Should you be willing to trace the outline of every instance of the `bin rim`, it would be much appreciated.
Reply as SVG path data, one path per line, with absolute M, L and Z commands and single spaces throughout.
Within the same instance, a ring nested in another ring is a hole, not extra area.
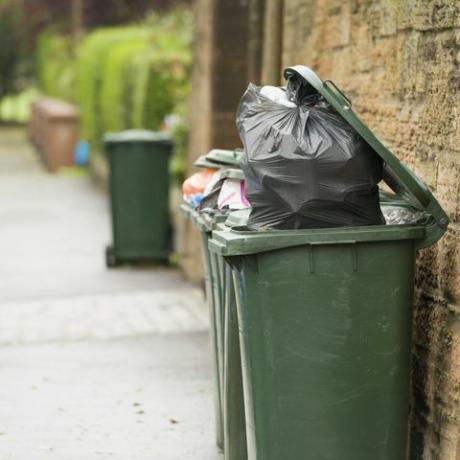
M 353 111 L 348 97 L 330 80 L 323 81 L 311 68 L 301 65 L 284 68 L 284 77 L 287 79 L 293 75 L 300 77 L 313 87 L 361 136 L 367 143 L 384 161 L 384 180 L 391 189 L 399 196 L 417 209 L 424 212 L 433 217 L 435 224 L 427 227 L 427 238 L 432 244 L 441 238 L 447 229 L 449 222 L 448 217 L 425 183 L 403 164 L 399 160 L 374 134 L 359 118 Z
M 226 168 L 221 170 L 220 175 L 220 179 L 228 179 L 243 180 L 246 178 L 245 177 L 242 170 L 241 169 L 231 168 Z
M 221 213 L 217 212 L 213 215 L 206 213 L 201 213 L 186 202 L 181 203 L 180 208 L 185 217 L 193 221 L 200 231 L 211 232 L 217 228 L 223 227 L 230 228 L 243 225 L 247 220 L 249 213 L 249 209 L 233 210 L 226 213 Z
M 106 133 L 103 137 L 103 142 L 106 144 L 128 143 L 135 142 L 144 142 L 163 143 L 172 144 L 172 137 L 169 133 L 156 131 L 132 129 L 118 132 Z
M 180 206 L 181 211 L 182 211 L 186 218 L 190 219 L 196 226 L 198 226 L 202 225 L 202 217 L 199 212 L 188 203 L 187 202 L 183 202 Z
M 251 210 L 249 207 L 244 209 L 240 209 L 234 210 L 229 212 L 228 216 L 225 221 L 225 226 L 231 228 L 236 228 L 241 227 L 247 224 L 248 220 Z
M 215 169 L 217 170 L 222 168 L 226 166 L 226 165 L 215 163 L 207 159 L 205 155 L 201 155 L 194 161 L 193 165 L 200 168 L 204 168 Z
M 218 164 L 225 166 L 239 166 L 241 161 L 242 157 L 241 149 L 236 148 L 232 150 L 220 149 L 213 149 L 208 152 L 205 156 L 206 160 Z
M 251 231 L 244 228 L 225 228 L 221 226 L 214 232 L 208 246 L 211 250 L 225 256 L 248 255 L 271 251 L 291 247 L 307 245 L 328 245 L 355 244 L 375 242 L 406 240 L 414 240 L 415 249 L 419 249 L 434 243 L 428 239 L 430 225 L 377 225 L 375 226 L 349 227 L 340 227 L 315 229 Z M 437 225 L 432 222 L 433 226 Z
M 227 215 L 217 213 L 213 215 L 206 213 L 198 213 L 197 211 L 198 216 L 197 223 L 198 228 L 202 231 L 212 232 L 216 227 L 220 223 L 225 222 Z

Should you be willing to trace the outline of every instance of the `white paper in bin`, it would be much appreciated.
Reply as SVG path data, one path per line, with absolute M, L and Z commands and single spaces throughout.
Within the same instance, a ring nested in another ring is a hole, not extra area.
M 226 179 L 223 183 L 218 198 L 217 204 L 219 209 L 227 208 L 232 209 L 243 209 L 251 207 L 245 195 L 245 184 L 243 180 L 233 179 Z

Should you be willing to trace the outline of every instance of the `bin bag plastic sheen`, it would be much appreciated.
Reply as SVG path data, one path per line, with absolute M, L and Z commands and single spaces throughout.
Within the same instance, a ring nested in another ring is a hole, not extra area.
M 255 230 L 267 228 L 290 229 L 375 225 L 385 223 L 379 204 L 378 184 L 382 178 L 382 160 L 340 115 L 317 93 L 310 93 L 288 84 L 288 100 L 295 102 L 295 106 L 277 102 L 264 94 L 271 94 L 265 90 L 261 95 L 261 88 L 250 83 L 240 102 L 237 112 L 236 123 L 244 148 L 242 167 L 246 182 L 246 194 L 252 208 L 247 227 Z

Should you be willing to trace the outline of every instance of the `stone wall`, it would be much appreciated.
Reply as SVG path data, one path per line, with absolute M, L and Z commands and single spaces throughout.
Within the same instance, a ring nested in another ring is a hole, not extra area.
M 411 460 L 460 460 L 459 426 L 460 420 L 460 133 L 460 1 L 449 0 L 284 0 L 283 41 L 282 65 L 304 64 L 314 68 L 324 79 L 331 79 L 343 89 L 352 100 L 354 109 L 386 145 L 430 186 L 452 220 L 447 234 L 435 247 L 422 251 L 418 259 L 413 356 L 413 396 L 411 442 Z
M 388 147 L 429 185 L 449 215 L 451 222 L 446 236 L 434 247 L 421 252 L 418 258 L 413 347 L 413 391 L 411 433 L 411 460 L 460 460 L 460 164 L 460 0 L 196 0 L 198 20 L 191 118 L 190 161 L 213 147 L 233 147 L 239 143 L 234 124 L 234 113 L 239 97 L 246 86 L 245 58 L 251 78 L 257 78 L 265 69 L 277 79 L 272 58 L 258 69 L 259 56 L 269 56 L 260 39 L 264 34 L 267 45 L 273 33 L 279 34 L 277 17 L 268 15 L 282 5 L 281 54 L 278 58 L 282 65 L 305 64 L 315 69 L 323 78 L 334 80 L 352 100 L 354 109 Z M 188 224 L 182 252 L 182 263 L 189 277 L 198 280 L 202 277 L 198 238 Z

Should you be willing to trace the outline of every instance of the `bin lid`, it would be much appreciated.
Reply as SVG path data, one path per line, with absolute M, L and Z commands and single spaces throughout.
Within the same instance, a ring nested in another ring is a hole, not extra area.
M 220 179 L 230 179 L 243 180 L 245 179 L 243 171 L 239 169 L 229 168 L 227 169 L 223 169 L 220 173 Z
M 213 149 L 205 156 L 207 160 L 216 163 L 223 165 L 234 166 L 239 166 L 242 158 L 242 150 L 240 149 L 229 150 L 217 149 Z
M 197 213 L 201 217 L 196 220 L 197 225 L 200 230 L 209 232 L 221 229 L 229 229 L 241 227 L 245 227 L 249 217 L 250 209 L 242 209 L 240 210 L 233 210 L 226 212 L 220 212 L 218 209 L 214 214 L 204 213 Z
M 384 175 L 383 179 L 386 183 L 398 196 L 407 201 L 415 208 L 426 213 L 432 217 L 436 225 L 430 228 L 430 233 L 427 237 L 426 246 L 434 243 L 443 235 L 447 228 L 449 220 L 446 214 L 423 181 L 418 178 L 415 174 L 399 161 L 397 157 L 379 141 L 372 131 L 364 124 L 352 110 L 351 102 L 339 88 L 330 80 L 323 81 L 314 71 L 305 66 L 299 65 L 284 69 L 284 75 L 286 79 L 294 75 L 298 76 L 314 88 L 361 136 L 369 145 L 384 161 Z
M 143 142 L 162 143 L 166 143 L 170 144 L 172 142 L 172 138 L 170 134 L 164 132 L 160 132 L 148 130 L 140 130 L 134 129 L 113 133 L 106 133 L 103 137 L 103 142 L 107 144 L 118 143 Z
M 42 98 L 35 102 L 34 107 L 37 111 L 37 109 L 44 115 L 50 119 L 59 120 L 73 120 L 77 121 L 79 117 L 79 111 L 74 105 L 67 102 L 52 98 Z
M 250 212 L 250 209 L 233 210 L 229 212 L 221 212 L 217 209 L 215 213 L 201 213 L 195 209 L 188 203 L 182 203 L 180 207 L 186 218 L 191 219 L 200 230 L 208 232 L 212 231 L 220 224 L 224 224 L 226 228 L 243 227 L 247 224 Z
M 213 231 L 219 223 L 223 223 L 227 217 L 226 215 L 216 210 L 216 212 L 211 214 L 206 212 L 197 212 L 200 218 L 196 222 L 199 230 L 209 232 Z
M 219 169 L 223 167 L 225 165 L 218 164 L 214 162 L 207 160 L 206 156 L 202 155 L 194 162 L 194 166 L 202 168 L 210 168 Z
M 341 227 L 318 229 L 286 230 L 251 231 L 237 227 L 231 228 L 225 228 L 219 227 L 213 234 L 212 239 L 209 243 L 209 248 L 213 251 L 225 256 L 247 255 L 271 251 L 278 249 L 306 245 L 319 245 L 352 244 L 368 242 L 407 240 L 414 240 L 416 249 L 432 244 L 427 241 L 427 236 L 430 232 L 430 226 L 420 225 L 383 225 L 381 226 Z M 430 225 L 435 227 L 435 222 Z

